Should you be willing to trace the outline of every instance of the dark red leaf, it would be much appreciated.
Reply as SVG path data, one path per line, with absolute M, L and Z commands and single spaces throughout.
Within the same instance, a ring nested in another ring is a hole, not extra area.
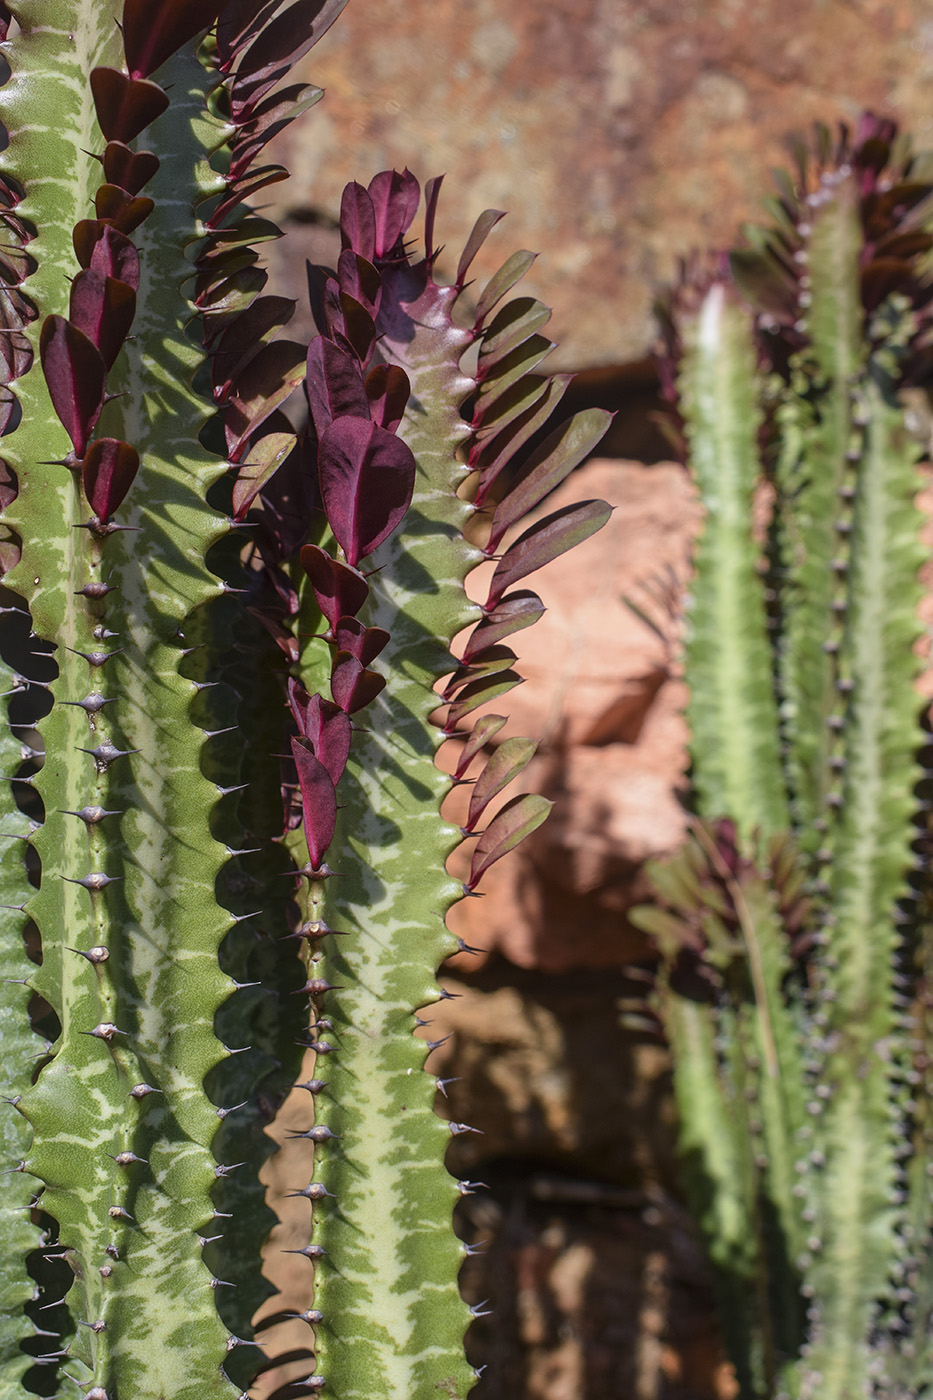
M 246 610 L 260 623 L 283 653 L 288 660 L 289 665 L 296 665 L 299 659 L 299 642 L 292 632 L 285 627 L 279 617 L 273 615 L 265 608 L 250 608 Z
M 369 182 L 368 191 L 373 204 L 375 221 L 375 258 L 384 258 L 391 255 L 396 245 L 408 230 L 415 216 L 420 200 L 420 186 L 413 174 L 407 168 L 401 173 L 393 170 L 380 172 Z
M 347 0 L 297 0 L 273 18 L 269 17 L 246 48 L 241 50 L 231 94 L 231 104 L 234 120 L 240 123 L 255 108 L 268 91 L 289 74 L 300 59 L 324 34 L 343 9 Z
M 503 675 L 517 659 L 515 654 L 508 646 L 496 645 L 488 648 L 473 657 L 469 663 L 463 662 L 457 669 L 441 693 L 444 700 L 451 700 L 458 690 L 464 690 L 467 685 L 477 680 Z
M 110 222 L 118 231 L 129 234 L 145 220 L 154 208 L 154 202 L 150 197 L 141 195 L 132 195 L 118 186 L 105 183 L 99 187 L 95 197 L 95 208 L 98 219 Z
M 462 288 L 466 280 L 467 273 L 475 257 L 490 232 L 504 216 L 504 211 L 490 209 L 483 212 L 476 221 L 459 260 L 455 281 L 457 287 Z
M 532 297 L 517 297 L 508 302 L 497 313 L 483 333 L 479 355 L 478 377 L 482 379 L 508 354 L 518 345 L 547 324 L 551 316 L 550 308 Z
M 475 419 L 481 422 L 491 406 L 497 404 L 501 398 L 512 395 L 517 384 L 527 377 L 544 360 L 554 347 L 554 343 L 542 336 L 533 334 L 516 346 L 496 364 L 493 370 L 481 381 L 475 413 Z
M 546 610 L 539 597 L 529 590 L 518 590 L 504 598 L 486 618 L 474 628 L 467 642 L 462 659 L 467 665 L 481 652 L 492 646 L 500 644 L 506 637 L 535 623 Z
M 456 699 L 449 708 L 444 728 L 451 733 L 466 717 L 487 703 L 500 699 L 517 686 L 523 683 L 523 679 L 515 672 L 507 669 L 488 676 L 483 676 L 463 686 Z
M 124 0 L 123 19 L 123 34 L 125 55 L 130 76 L 135 79 L 147 78 L 171 56 L 196 36 L 214 24 L 223 6 L 223 0 L 160 0 L 154 5 L 151 0 Z
M 334 326 L 346 341 L 349 347 L 361 363 L 365 365 L 371 355 L 375 339 L 375 326 L 373 318 L 363 306 L 353 297 L 347 293 L 339 291 L 339 323 Z
M 204 335 L 206 345 L 210 344 L 214 338 L 224 330 L 252 304 L 258 294 L 262 292 L 268 280 L 267 270 L 257 266 L 251 266 L 222 279 L 203 295 L 201 309 L 205 312 L 206 324 Z
M 294 299 L 278 296 L 258 297 L 235 319 L 226 328 L 218 338 L 211 359 L 215 397 L 222 400 L 226 397 L 233 381 L 244 365 L 255 355 L 268 336 L 282 327 L 292 318 L 296 303 Z
M 226 72 L 239 50 L 257 35 L 279 7 L 281 0 L 227 0 L 220 13 L 217 25 L 218 52 L 222 70 Z
M 4 575 L 17 566 L 20 562 L 22 551 L 20 538 L 6 526 L 0 526 L 0 576 Z
M 207 223 L 209 228 L 216 229 L 221 226 L 228 215 L 242 203 L 262 189 L 288 178 L 289 171 L 282 165 L 267 165 L 259 168 L 230 183 L 220 201 L 212 211 Z
M 444 175 L 428 180 L 425 185 L 425 216 L 424 225 L 425 257 L 427 266 L 431 268 L 439 251 L 434 245 L 434 234 L 437 208 Z
M 82 464 L 82 477 L 86 496 L 94 513 L 101 522 L 106 522 L 124 500 L 139 469 L 140 459 L 136 449 L 126 442 L 110 438 L 100 438 L 88 445 Z
M 382 628 L 374 627 L 367 628 L 355 617 L 344 617 L 339 620 L 335 630 L 335 643 L 338 649 L 349 652 L 359 660 L 364 667 L 369 665 L 382 651 L 390 640 L 390 634 Z
M 487 611 L 497 609 L 507 589 L 515 583 L 583 541 L 603 527 L 611 516 L 612 508 L 602 501 L 592 500 L 566 507 L 529 527 L 508 550 L 498 564 L 494 574 L 485 607 Z
M 247 454 L 247 461 L 241 464 L 233 489 L 232 506 L 234 519 L 241 520 L 257 496 L 283 464 L 296 445 L 296 435 L 292 432 L 273 432 L 265 435 L 257 441 L 250 444 Z
M 375 672 L 365 669 L 358 659 L 348 651 L 337 651 L 332 665 L 331 686 L 334 702 L 349 715 L 356 712 L 371 703 L 386 685 L 385 677 Z
M 355 569 L 332 558 L 325 551 L 314 545 L 306 545 L 301 549 L 300 561 L 312 585 L 320 609 L 331 629 L 335 629 L 342 618 L 356 615 L 365 604 L 369 591 L 369 587 L 364 577 Z
M 284 403 L 305 377 L 305 349 L 299 342 L 276 340 L 265 346 L 246 364 L 238 376 L 227 403 L 224 426 L 229 458 L 233 462 L 237 462 L 243 454 L 252 433 L 276 410 Z
M 90 81 L 97 119 L 105 140 L 132 141 L 154 120 L 166 110 L 169 104 L 168 94 L 156 84 L 145 80 L 135 80 L 113 68 L 99 67 L 91 70 Z
M 340 229 L 343 248 L 354 252 L 371 263 L 375 255 L 376 233 L 375 213 L 372 200 L 367 190 L 358 182 L 350 182 L 343 190 L 340 209 Z
M 250 120 L 238 129 L 233 139 L 229 173 L 234 180 L 244 175 L 266 145 L 290 125 L 292 121 L 322 98 L 323 90 L 307 84 L 300 84 L 273 94 L 255 109 Z
M 544 381 L 542 389 L 523 410 L 499 423 L 494 436 L 481 439 L 479 448 L 471 452 L 470 465 L 482 475 L 474 499 L 474 505 L 478 508 L 482 507 L 492 486 L 504 469 L 513 463 L 521 450 L 550 419 L 573 378 L 572 374 L 561 374 Z M 522 404 L 524 399 L 518 398 L 517 403 Z M 534 376 L 525 376 L 529 381 Z
M 510 852 L 544 822 L 553 804 L 540 794 L 526 794 L 512 799 L 500 810 L 480 837 L 474 850 L 467 888 L 473 890 L 486 870 L 499 859 Z
M 0 510 L 6 509 L 18 495 L 18 480 L 6 460 L 0 459 Z
M 307 355 L 307 371 L 306 390 L 311 416 L 319 438 L 336 418 L 348 416 L 358 417 L 366 421 L 370 421 L 370 403 L 363 380 L 359 362 L 351 353 L 339 347 L 326 336 L 320 336 L 311 341 Z
M 537 745 L 534 741 L 524 738 L 511 738 L 505 740 L 495 751 L 477 778 L 473 789 L 465 830 L 472 831 L 482 816 L 490 801 L 496 796 L 516 777 L 522 772 L 536 752 Z
M 310 695 L 299 682 L 290 678 L 288 684 L 289 705 L 302 736 L 310 741 L 315 755 L 327 770 L 335 788 L 345 768 L 350 748 L 352 726 L 346 712 L 337 705 L 318 694 Z
M 376 318 L 381 300 L 382 290 L 381 276 L 373 264 L 365 258 L 349 249 L 344 249 L 339 256 L 337 268 L 337 280 L 342 293 L 347 293 L 359 303 L 372 319 Z
M 40 336 L 40 352 L 42 367 L 54 409 L 72 441 L 76 457 L 82 458 L 103 405 L 106 373 L 104 361 L 100 351 L 85 334 L 59 314 L 46 317 Z
M 337 804 L 334 784 L 326 768 L 314 754 L 309 740 L 301 736 L 291 739 L 291 748 L 297 769 L 304 819 L 304 832 L 308 847 L 310 863 L 315 870 L 322 866 L 326 852 L 332 841 L 336 822 Z
M 107 370 L 111 368 L 131 329 L 136 307 L 136 293 L 126 282 L 107 276 L 93 269 L 87 269 L 77 275 L 71 284 L 69 319 L 94 342 L 102 354 Z
M 73 229 L 73 243 L 80 265 L 124 282 L 134 290 L 138 290 L 140 275 L 139 254 L 131 240 L 112 226 L 96 220 L 82 220 Z
M 5 435 L 10 429 L 10 425 L 18 411 L 18 401 L 12 391 L 6 386 L 0 385 L 0 436 Z
M 523 470 L 523 475 L 499 504 L 494 514 L 487 549 L 487 553 L 494 553 L 510 527 L 522 519 L 568 476 L 599 444 L 612 421 L 613 414 L 601 408 L 593 408 L 579 413 L 548 436 L 532 454 Z
M 458 780 L 464 776 L 472 760 L 495 736 L 507 722 L 505 717 L 491 714 L 480 717 L 476 722 L 461 749 L 453 776 Z
M 352 417 L 334 419 L 320 438 L 318 458 L 320 488 L 326 515 L 336 538 L 352 566 L 375 549 L 393 532 L 407 512 L 413 491 L 416 466 L 410 449 L 402 440 L 368 420 Z
M 410 381 L 404 370 L 397 365 L 378 365 L 368 372 L 365 383 L 365 390 L 370 406 L 370 416 L 376 424 L 394 434 L 402 419 L 411 393 Z
M 147 151 L 135 152 L 122 141 L 111 141 L 106 146 L 103 157 L 103 167 L 105 178 L 108 183 L 122 188 L 132 195 L 137 194 L 159 170 L 160 162 L 155 154 Z

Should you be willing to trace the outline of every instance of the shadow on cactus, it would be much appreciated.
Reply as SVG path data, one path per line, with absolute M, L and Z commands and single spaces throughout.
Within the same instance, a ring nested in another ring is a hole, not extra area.
M 812 151 L 797 150 L 794 174 L 781 176 L 770 228 L 748 230 L 746 247 L 683 283 L 665 309 L 668 379 L 706 518 L 698 541 L 684 646 L 695 819 L 686 851 L 651 873 L 660 904 L 638 912 L 640 925 L 658 937 L 663 963 L 656 1004 L 672 1047 L 687 1180 L 719 1280 L 727 1341 L 743 1397 L 915 1397 L 930 1386 L 933 1262 L 928 1005 L 930 941 L 926 822 L 928 733 L 919 688 L 920 446 L 909 430 L 929 387 L 933 160 L 913 155 L 891 122 L 866 116 L 852 137 L 818 128 Z
M 3 1139 L 0 1392 L 107 1400 L 197 1400 L 241 1394 L 262 1362 L 250 1320 L 268 1293 L 258 1254 L 271 1222 L 257 1173 L 272 1146 L 263 1131 L 312 1047 L 307 1138 L 321 1154 L 313 1180 L 293 1183 L 315 1211 L 304 1254 L 316 1282 L 294 1395 L 464 1397 L 474 1380 L 461 1346 L 469 1313 L 455 1286 L 462 1252 L 449 1223 L 459 1187 L 441 1165 L 452 1125 L 433 1114 L 434 1082 L 421 1073 L 437 966 L 454 947 L 444 913 L 547 815 L 543 797 L 500 797 L 533 755 L 531 741 L 497 738 L 504 718 L 475 713 L 518 683 L 507 639 L 543 612 L 525 577 L 606 522 L 608 507 L 591 501 L 538 520 L 511 542 L 510 532 L 598 444 L 609 415 L 582 413 L 535 446 L 568 381 L 540 374 L 547 310 L 527 297 L 502 302 L 532 259 L 520 253 L 481 292 L 467 325 L 453 319 L 475 253 L 500 214 L 481 216 L 450 288 L 434 282 L 437 180 L 426 189 L 426 254 L 412 259 L 406 242 L 421 196 L 413 176 L 388 171 L 345 193 L 339 266 L 309 275 L 320 334 L 309 346 L 280 337 L 295 302 L 268 294 L 256 247 L 279 232 L 243 202 L 287 173 L 259 160 L 270 137 L 321 96 L 317 88 L 277 86 L 341 11 L 343 1 L 125 0 L 121 20 L 91 0 L 26 0 L 0 12 L 7 80 L 3 108 L 0 394 L 3 608 L 0 648 L 8 704 L 1 832 Z M 482 758 L 463 832 L 440 819 L 440 800 Z M 468 602 L 463 579 L 483 559 L 498 560 L 485 604 Z M 445 873 L 448 854 L 464 839 L 476 842 L 465 888 Z M 464 737 L 455 781 L 434 765 L 440 742 Z M 474 623 L 463 657 L 450 654 L 452 638 Z

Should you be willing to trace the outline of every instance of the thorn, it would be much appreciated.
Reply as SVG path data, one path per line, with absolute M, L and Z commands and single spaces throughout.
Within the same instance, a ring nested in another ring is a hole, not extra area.
M 465 953 L 472 955 L 478 955 L 482 950 L 468 945 L 462 938 L 458 938 L 458 952 Z M 469 891 L 467 893 L 473 893 L 475 892 Z
M 108 960 L 109 956 L 109 950 L 102 945 L 98 945 L 85 952 L 75 948 L 68 947 L 68 950 L 84 958 L 93 964 L 99 964 Z
M 114 1271 L 110 1265 L 104 1265 L 99 1268 L 99 1273 L 102 1279 L 109 1279 Z
M 114 651 L 107 653 L 98 651 L 86 653 L 72 648 L 66 648 L 70 653 L 83 657 L 92 668 L 100 668 L 106 664 L 110 659 L 123 653 L 127 648 L 120 648 Z
M 225 796 L 237 792 L 245 790 L 249 785 L 247 782 L 242 784 L 225 787 L 218 784 L 214 784 L 221 796 Z
M 465 1196 L 474 1194 L 479 1190 L 489 1190 L 487 1184 L 477 1181 L 462 1180 L 457 1182 L 457 1187 L 460 1195 Z
M 436 1078 L 435 1082 L 437 1090 L 440 1091 L 445 1098 L 447 1097 L 447 1087 L 450 1083 L 459 1082 L 461 1077 L 449 1077 L 447 1078 Z
M 343 988 L 335 984 L 331 984 L 324 978 L 312 978 L 302 987 L 293 992 L 292 995 L 299 995 L 304 994 L 313 997 L 321 996 L 331 990 L 340 990 Z
M 135 1224 L 135 1219 L 121 1206 L 114 1205 L 108 1208 L 108 1214 L 111 1218 L 125 1220 Z
M 290 1086 L 293 1088 L 301 1088 L 306 1090 L 313 1095 L 322 1092 L 325 1088 L 328 1082 L 318 1079 L 312 1079 L 307 1081 L 295 1083 Z
M 119 1167 L 126 1167 L 137 1163 L 144 1164 L 148 1164 L 148 1160 L 141 1157 L 129 1150 L 120 1152 L 112 1158 Z
M 230 859 L 260 852 L 261 848 L 249 848 L 235 849 L 228 846 L 224 846 Z
M 136 754 L 139 750 L 120 751 L 106 738 L 94 749 L 79 747 L 79 751 L 86 753 L 93 757 L 100 771 L 104 771 L 115 761 L 119 758 Z
M 453 1137 L 467 1133 L 476 1133 L 482 1136 L 484 1131 L 464 1123 L 451 1121 L 447 1124 Z
M 112 591 L 118 591 L 115 585 L 109 585 L 99 581 L 91 581 L 79 589 L 74 591 L 76 596 L 85 596 L 94 599 L 103 599 Z
M 217 681 L 211 681 L 203 682 L 191 681 L 192 684 L 197 692 L 199 693 L 204 690 L 216 687 L 221 682 Z
M 92 872 L 84 877 L 77 879 L 71 877 L 61 876 L 66 882 L 79 885 L 92 892 L 97 892 L 103 890 L 112 883 L 120 881 L 125 877 L 110 877 L 100 872 Z
M 78 1320 L 79 1324 L 89 1328 L 94 1333 L 99 1334 L 105 1330 L 107 1324 L 102 1320 L 98 1320 L 92 1323 L 79 1319 Z
M 216 1116 L 222 1120 L 226 1118 L 230 1114 L 245 1106 L 249 1101 L 242 1101 L 242 1102 L 229 1108 L 216 1108 Z
M 110 1043 L 116 1035 L 126 1035 L 130 1033 L 120 1030 L 117 1026 L 110 1022 L 100 1022 L 93 1030 L 86 1032 L 80 1032 L 82 1034 L 105 1040 Z
M 149 1095 L 155 1093 L 161 1093 L 162 1091 L 146 1083 L 138 1083 L 129 1091 L 131 1096 L 138 1100 L 142 1100 Z
M 234 1164 L 224 1165 L 219 1164 L 214 1167 L 214 1175 L 217 1179 L 225 1177 L 229 1175 L 239 1167 L 245 1164 L 244 1162 Z
M 210 1287 L 215 1290 L 220 1287 L 228 1287 L 235 1288 L 236 1284 L 216 1278 L 212 1278 L 209 1283 Z
M 493 1310 L 487 1307 L 489 1300 L 487 1299 L 469 1307 L 469 1312 L 474 1319 L 490 1316 Z
M 317 1261 L 326 1255 L 326 1251 L 321 1246 L 310 1244 L 301 1249 L 292 1249 L 282 1250 L 281 1253 L 300 1255 L 312 1260 Z
M 75 810 L 61 809 L 61 814 L 77 816 L 89 827 L 98 823 L 107 817 L 124 815 L 122 810 L 108 810 L 98 806 L 85 806 L 83 809 Z
M 317 1125 L 304 1132 L 291 1132 L 288 1140 L 308 1140 L 315 1143 L 321 1143 L 333 1140 L 339 1140 L 339 1135 L 334 1134 L 329 1128 L 323 1125 Z
M 224 1238 L 223 1234 L 219 1234 L 209 1237 L 197 1236 L 199 1247 L 204 1248 L 209 1244 L 220 1240 Z
M 203 730 L 206 739 L 210 739 L 217 736 L 238 730 L 239 725 L 233 725 L 213 730 Z
M 452 1038 L 453 1032 L 451 1032 L 437 1040 L 428 1040 L 424 1042 L 430 1051 L 432 1051 L 440 1047 Z
M 296 1198 L 300 1197 L 313 1201 L 318 1201 L 327 1198 L 333 1199 L 332 1193 L 328 1192 L 322 1183 L 313 1182 L 301 1190 L 286 1193 L 287 1198 Z
M 264 914 L 264 910 L 260 910 L 235 916 L 230 916 L 234 924 L 237 924 L 255 918 L 260 917 Z
M 105 698 L 99 691 L 91 691 L 82 701 L 64 701 L 58 702 L 71 707 L 80 707 L 89 715 L 97 715 L 107 704 L 114 703 L 114 698 Z
M 301 1320 L 313 1326 L 320 1324 L 323 1320 L 323 1313 L 316 1309 L 309 1309 L 303 1312 L 285 1314 L 290 1320 Z

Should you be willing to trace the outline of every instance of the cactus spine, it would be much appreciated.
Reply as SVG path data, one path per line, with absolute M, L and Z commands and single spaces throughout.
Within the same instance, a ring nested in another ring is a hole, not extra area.
M 926 865 L 919 861 L 922 706 L 918 691 L 919 448 L 906 430 L 903 390 L 925 378 L 929 298 L 920 266 L 932 243 L 923 203 L 933 171 L 896 141 L 892 124 L 866 117 L 853 140 L 819 130 L 815 155 L 801 154 L 795 179 L 783 182 L 773 229 L 754 231 L 725 274 L 675 298 L 680 412 L 707 519 L 698 552 L 685 651 L 697 820 L 688 850 L 654 877 L 663 907 L 639 916 L 658 936 L 665 961 L 658 1004 L 674 1048 L 688 1174 L 729 1310 L 729 1340 L 743 1395 L 839 1400 L 858 1394 L 907 1396 L 931 1373 L 927 1298 L 931 1265 L 926 1007 L 928 995 Z M 752 495 L 764 479 L 775 491 L 765 573 L 752 527 Z

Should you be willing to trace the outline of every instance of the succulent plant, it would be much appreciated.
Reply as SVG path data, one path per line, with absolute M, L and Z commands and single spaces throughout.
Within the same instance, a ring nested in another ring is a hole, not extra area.
M 86 1400 L 197 1400 L 243 1392 L 259 1362 L 251 1319 L 268 1292 L 258 1253 L 271 1222 L 257 1171 L 272 1147 L 263 1130 L 292 1082 L 309 1091 L 308 1138 L 322 1157 L 312 1180 L 293 1183 L 315 1215 L 304 1253 L 316 1277 L 304 1394 L 464 1397 L 474 1378 L 461 1347 L 469 1312 L 457 1293 L 458 1244 L 449 1219 L 459 1188 L 442 1166 L 452 1126 L 435 1115 L 424 1042 L 411 1035 L 437 997 L 436 968 L 456 945 L 444 913 L 546 816 L 547 802 L 532 792 L 498 803 L 535 751 L 531 741 L 497 737 L 504 718 L 476 712 L 518 683 L 506 639 L 542 614 L 526 575 L 605 523 L 603 502 L 580 503 L 507 535 L 596 446 L 609 418 L 597 410 L 552 427 L 567 378 L 541 375 L 547 310 L 529 297 L 502 302 L 532 259 L 512 257 L 458 322 L 470 262 L 500 213 L 482 215 L 449 287 L 435 282 L 437 180 L 426 189 L 426 253 L 414 260 L 405 243 L 421 194 L 407 170 L 348 187 L 341 212 L 342 250 L 336 270 L 308 271 L 320 334 L 308 345 L 279 337 L 295 302 L 266 293 L 257 247 L 279 232 L 245 202 L 287 173 L 259 160 L 268 141 L 321 92 L 280 82 L 341 11 L 344 0 L 125 0 L 121 21 L 94 0 L 24 0 L 0 11 L 5 61 L 0 328 L 4 606 L 0 642 L 10 722 L 3 732 L 2 957 L 3 1134 L 0 1395 L 86 1396 Z M 441 799 L 458 782 L 474 782 L 464 830 L 440 818 Z M 485 604 L 468 602 L 463 579 L 482 560 L 498 560 Z M 464 839 L 476 841 L 465 887 L 445 871 L 447 856 Z M 434 764 L 438 745 L 455 734 L 464 740 L 453 780 Z M 317 1058 L 310 1078 L 299 1079 L 308 1046 Z M 459 658 L 450 643 L 474 625 Z
M 661 904 L 639 916 L 660 941 L 664 965 L 657 1004 L 673 1048 L 687 1177 L 723 1292 L 724 1323 L 743 1395 L 828 1400 L 925 1395 L 933 1382 L 929 1322 L 933 1263 L 929 1054 L 930 947 L 925 705 L 919 692 L 920 446 L 909 430 L 912 399 L 929 384 L 933 163 L 911 153 L 890 122 L 866 116 L 853 136 L 818 129 L 812 152 L 799 149 L 795 174 L 782 177 L 770 228 L 749 231 L 746 247 L 683 283 L 667 310 L 670 379 L 705 515 L 686 622 L 694 820 L 687 850 L 652 873 Z

